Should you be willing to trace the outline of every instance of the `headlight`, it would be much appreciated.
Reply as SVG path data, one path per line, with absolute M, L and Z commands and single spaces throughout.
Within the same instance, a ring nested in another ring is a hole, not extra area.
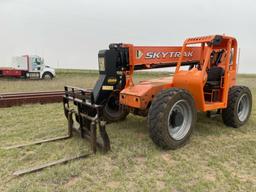
M 99 57 L 98 59 L 99 67 L 100 72 L 101 71 L 105 71 L 105 66 L 104 57 Z

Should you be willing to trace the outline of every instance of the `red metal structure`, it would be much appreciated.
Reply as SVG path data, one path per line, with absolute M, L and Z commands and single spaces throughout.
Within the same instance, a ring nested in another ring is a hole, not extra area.
M 63 100 L 64 91 L 52 91 L 44 92 L 46 91 L 42 92 L 32 92 L 12 93 L 0 93 L 0 108 L 8 107 L 17 106 L 25 104 L 29 104 L 40 103 L 40 104 L 51 103 L 62 102 Z

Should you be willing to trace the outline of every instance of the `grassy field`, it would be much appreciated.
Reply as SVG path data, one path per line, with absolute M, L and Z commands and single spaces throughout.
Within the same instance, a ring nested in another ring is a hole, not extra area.
M 89 146 L 87 142 L 76 136 L 68 140 L 28 147 L 21 149 L 4 150 L 2 147 L 66 134 L 67 123 L 63 114 L 62 103 L 58 104 L 32 105 L 0 109 L 0 191 L 77 191 L 169 191 L 173 192 L 198 191 L 256 191 L 256 107 L 254 102 L 251 117 L 246 125 L 238 129 L 234 129 L 224 126 L 220 117 L 209 119 L 202 113 L 198 114 L 198 120 L 190 141 L 183 148 L 173 151 L 165 151 L 158 148 L 148 137 L 148 132 L 145 118 L 129 115 L 125 121 L 108 125 L 107 130 L 111 140 L 112 151 L 106 154 L 97 153 L 95 156 L 46 169 L 42 171 L 18 177 L 13 177 L 12 173 L 17 170 L 59 159 L 89 152 Z M 0 80 L 0 92 L 13 92 L 47 90 L 62 90 L 65 84 L 82 87 L 92 87 L 97 79 L 97 73 L 74 72 L 73 74 L 62 71 L 57 78 L 51 81 Z M 243 75 L 239 77 L 239 83 L 250 87 L 255 102 L 256 99 L 256 77 Z M 137 76 L 137 80 L 152 77 L 162 76 L 159 72 L 150 76 L 144 73 Z
M 57 73 L 57 77 L 53 81 L 37 80 L 13 79 L 15 78 L 4 78 L 0 79 L 0 93 L 7 92 L 23 92 L 36 91 L 59 90 L 64 90 L 63 86 L 67 85 L 70 85 L 84 88 L 88 88 L 93 87 L 96 81 L 98 76 L 98 72 L 93 70 L 89 71 L 85 70 L 70 70 L 72 71 L 66 70 L 58 70 Z M 136 76 L 135 81 L 137 83 L 140 79 L 141 80 L 160 77 L 164 74 L 165 75 L 169 73 L 164 72 L 166 73 L 153 72 L 155 73 L 149 75 L 149 73 L 147 72 L 138 72 L 134 75 Z

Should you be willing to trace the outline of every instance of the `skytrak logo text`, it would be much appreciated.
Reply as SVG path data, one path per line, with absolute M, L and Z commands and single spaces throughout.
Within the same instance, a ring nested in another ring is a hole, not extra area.
M 147 52 L 145 56 L 145 59 L 159 59 L 164 58 L 162 59 L 167 58 L 177 58 L 181 56 L 181 52 Z M 184 52 L 184 57 L 192 57 L 193 55 L 193 51 L 189 51 L 191 52 Z

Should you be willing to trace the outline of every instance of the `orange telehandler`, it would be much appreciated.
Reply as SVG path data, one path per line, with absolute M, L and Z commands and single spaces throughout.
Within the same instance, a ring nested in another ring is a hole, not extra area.
M 74 112 L 77 121 L 80 125 L 80 129 L 86 132 L 90 135 L 91 128 L 90 124 L 96 124 L 84 117 L 84 115 L 96 118 L 98 122 L 105 121 L 111 122 L 121 120 L 125 118 L 129 112 L 148 117 L 148 124 L 150 136 L 154 143 L 165 149 L 175 149 L 185 144 L 191 134 L 197 118 L 197 111 L 209 112 L 215 110 L 222 115 L 223 122 L 228 126 L 235 127 L 239 127 L 247 121 L 251 113 L 252 101 L 252 96 L 250 91 L 246 86 L 236 86 L 237 64 L 237 42 L 235 38 L 223 35 L 213 35 L 186 39 L 182 47 L 150 47 L 134 46 L 130 44 L 111 44 L 109 50 L 100 51 L 98 57 L 100 74 L 99 79 L 92 91 L 84 92 L 81 90 L 75 93 L 74 88 L 71 90 L 66 86 L 66 94 L 64 98 L 64 107 L 67 118 L 70 111 L 68 103 L 71 99 L 77 107 L 78 112 Z M 175 66 L 175 71 L 173 75 L 156 79 L 141 82 L 137 84 L 133 84 L 133 74 L 135 70 L 168 67 Z M 81 99 L 82 95 L 90 95 L 88 100 L 88 96 Z M 97 105 L 99 110 L 91 109 Z
M 69 135 L 63 138 L 70 138 L 74 130 L 78 131 L 83 138 L 88 138 L 91 142 L 92 149 L 95 154 L 96 147 L 100 146 L 107 152 L 110 148 L 110 143 L 108 135 L 105 129 L 106 122 L 113 122 L 122 120 L 130 113 L 143 116 L 147 116 L 149 132 L 151 138 L 155 144 L 165 149 L 175 149 L 184 145 L 188 140 L 196 123 L 198 111 L 208 112 L 215 111 L 222 115 L 223 122 L 228 126 L 236 128 L 244 125 L 250 116 L 252 105 L 252 96 L 248 87 L 236 85 L 237 67 L 237 42 L 235 38 L 224 35 L 213 35 L 186 39 L 182 47 L 162 47 L 136 46 L 129 44 L 110 44 L 109 49 L 99 51 L 98 57 L 99 65 L 99 78 L 95 86 L 92 90 L 78 88 L 66 86 L 63 100 L 64 112 L 68 120 Z M 175 67 L 175 72 L 167 77 L 139 82 L 138 84 L 134 84 L 133 79 L 134 71 L 159 68 L 164 67 Z M 17 175 L 38 170 L 39 167 L 32 169 L 16 173 Z M 97 132 L 97 126 L 103 142 L 99 143 L 96 138 Z M 75 120 L 79 125 L 79 127 L 73 126 Z M 65 162 L 68 160 L 62 160 L 55 163 Z M 54 164 L 48 164 L 44 167 L 55 165 Z M 50 141 L 57 140 L 61 138 L 47 140 Z

